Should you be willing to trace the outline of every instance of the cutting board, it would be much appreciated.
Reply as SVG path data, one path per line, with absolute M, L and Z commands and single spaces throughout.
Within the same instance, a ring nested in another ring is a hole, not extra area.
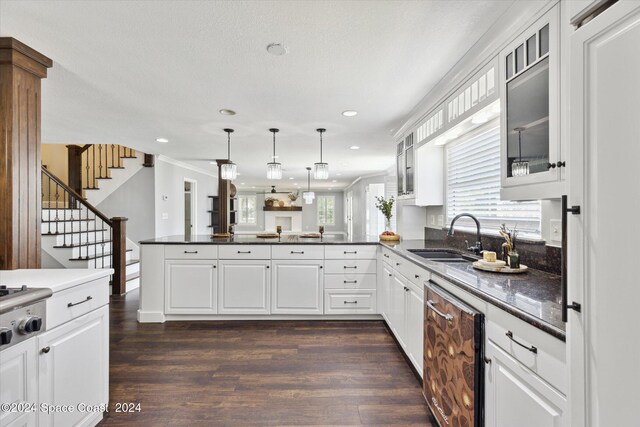
M 477 261 L 472 264 L 474 268 L 484 271 L 500 273 L 509 274 L 516 274 L 523 273 L 528 271 L 528 267 L 522 263 L 519 269 L 513 269 L 507 266 L 490 266 Z

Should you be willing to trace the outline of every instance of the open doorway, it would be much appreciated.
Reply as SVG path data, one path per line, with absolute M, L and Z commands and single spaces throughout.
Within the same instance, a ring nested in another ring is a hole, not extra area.
M 184 233 L 186 237 L 194 233 L 196 229 L 196 181 L 184 178 Z
M 368 185 L 365 191 L 366 197 L 366 235 L 380 235 L 385 229 L 384 217 L 380 210 L 376 207 L 377 197 L 384 197 L 385 193 L 385 183 L 373 183 Z
M 353 191 L 348 191 L 346 198 L 346 208 L 347 230 L 347 236 L 352 238 L 353 232 Z

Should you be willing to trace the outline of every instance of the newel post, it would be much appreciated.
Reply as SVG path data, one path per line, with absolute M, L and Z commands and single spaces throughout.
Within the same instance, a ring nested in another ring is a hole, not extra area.
M 67 175 L 68 177 L 67 185 L 78 194 L 82 195 L 82 157 L 83 148 L 77 145 L 67 145 L 68 167 Z
M 112 294 L 124 294 L 126 291 L 126 222 L 128 219 L 124 217 L 116 217 L 111 218 L 112 224 L 112 267 L 114 271 L 112 279 Z

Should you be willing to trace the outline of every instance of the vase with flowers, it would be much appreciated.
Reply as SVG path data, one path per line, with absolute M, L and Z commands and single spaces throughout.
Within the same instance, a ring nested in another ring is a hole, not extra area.
M 400 236 L 392 231 L 391 230 L 391 220 L 393 213 L 393 206 L 395 202 L 395 198 L 393 196 L 388 200 L 380 196 L 376 198 L 376 206 L 382 213 L 385 218 L 385 230 L 380 236 L 380 240 L 388 240 L 392 241 L 396 240 L 400 240 Z

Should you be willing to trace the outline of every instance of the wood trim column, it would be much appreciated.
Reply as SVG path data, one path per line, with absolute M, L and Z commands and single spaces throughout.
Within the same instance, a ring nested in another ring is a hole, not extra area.
M 66 145 L 68 160 L 67 183 L 70 188 L 74 190 L 77 194 L 81 195 L 83 194 L 82 183 L 82 157 L 83 147 L 76 145 Z
M 216 161 L 218 169 L 218 183 L 219 225 L 219 231 L 217 232 L 223 233 L 227 232 L 229 224 L 229 203 L 230 181 L 221 178 L 221 166 L 230 162 L 226 159 L 217 159 Z
M 41 79 L 46 78 L 48 68 L 52 67 L 52 60 L 15 39 L 8 37 L 0 37 L 0 269 L 40 268 L 41 262 Z
M 118 295 L 126 293 L 126 222 L 128 219 L 124 217 L 116 217 L 111 218 L 112 224 L 112 268 L 114 269 L 114 273 L 112 276 L 112 295 Z

